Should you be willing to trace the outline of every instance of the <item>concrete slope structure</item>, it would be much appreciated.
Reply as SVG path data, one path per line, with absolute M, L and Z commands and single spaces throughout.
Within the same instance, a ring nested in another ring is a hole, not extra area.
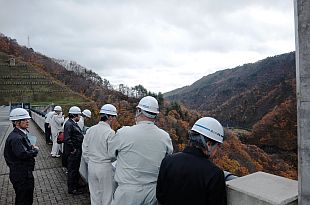
M 84 102 L 90 102 L 90 100 L 79 94 L 74 92 L 65 85 L 51 77 L 48 73 L 42 72 L 44 71 L 38 69 L 34 66 L 28 63 L 27 64 L 20 60 L 9 56 L 9 55 L 0 52 L 0 104 L 7 104 L 10 102 L 30 102 L 34 104 L 38 102 L 42 103 L 45 102 L 49 103 L 52 102 L 56 103 L 71 102 L 79 103 Z M 14 59 L 15 63 L 10 65 L 10 59 Z

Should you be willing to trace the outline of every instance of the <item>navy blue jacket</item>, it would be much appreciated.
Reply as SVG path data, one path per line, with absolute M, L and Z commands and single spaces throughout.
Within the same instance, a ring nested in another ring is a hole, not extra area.
M 163 205 L 186 205 L 190 204 L 199 205 L 225 205 L 227 204 L 225 183 L 223 171 L 211 162 L 204 154 L 201 150 L 191 147 L 186 147 L 184 151 L 176 154 L 166 156 L 163 160 L 161 164 L 157 183 L 156 196 L 159 202 Z
M 4 151 L 4 156 L 6 163 L 9 167 L 11 172 L 14 171 L 34 171 L 35 161 L 34 157 L 36 157 L 38 153 L 38 150 L 34 148 L 33 147 L 28 139 L 26 134 L 19 129 L 18 128 L 14 128 L 14 129 L 9 135 L 6 141 Z
M 69 152 L 71 152 L 75 149 L 81 150 L 82 148 L 82 144 L 84 136 L 81 129 L 80 128 L 77 123 L 72 120 L 73 119 L 68 119 L 65 124 L 64 127 L 64 133 L 65 139 L 64 141 L 66 145 Z

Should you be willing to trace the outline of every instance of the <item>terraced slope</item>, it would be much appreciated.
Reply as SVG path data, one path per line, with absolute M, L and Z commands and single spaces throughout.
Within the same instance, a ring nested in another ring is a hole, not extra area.
M 15 66 L 10 66 L 8 62 L 9 56 L 3 53 L 0 53 L 0 104 L 7 104 L 10 102 L 29 102 L 33 104 L 48 104 L 52 103 L 63 104 L 79 104 L 91 101 L 78 94 L 74 92 L 70 89 L 47 74 L 40 71 L 33 66 L 22 62 L 17 59 Z

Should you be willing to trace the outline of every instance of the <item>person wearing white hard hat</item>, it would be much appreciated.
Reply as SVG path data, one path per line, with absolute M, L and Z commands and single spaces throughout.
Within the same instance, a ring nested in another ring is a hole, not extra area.
M 57 142 L 57 137 L 60 131 L 61 132 L 63 129 L 64 117 L 62 113 L 62 109 L 61 106 L 55 106 L 54 109 L 54 114 L 51 119 L 50 122 L 51 132 L 53 144 L 51 152 L 51 156 L 54 157 L 60 157 L 59 153 L 60 147 L 60 146 Z
M 161 164 L 157 183 L 156 196 L 160 204 L 167 205 L 177 204 L 184 205 L 191 204 L 200 205 L 204 204 L 213 205 L 227 205 L 225 181 L 223 171 L 210 161 L 216 154 L 220 145 L 223 143 L 224 131 L 222 126 L 216 119 L 209 117 L 203 117 L 196 122 L 189 133 L 189 144 L 182 152 L 171 155 L 165 157 Z
M 159 111 L 158 101 L 154 97 L 146 96 L 141 99 L 137 107 L 136 114 L 136 125 L 128 127 L 124 127 L 117 131 L 116 135 L 108 142 L 108 152 L 111 157 L 116 157 L 117 161 L 115 175 L 115 180 L 118 184 L 113 198 L 112 205 L 120 205 L 124 204 L 128 205 L 145 204 L 150 205 L 157 204 L 156 195 L 156 185 L 158 173 L 161 161 L 167 154 L 171 154 L 173 150 L 172 142 L 169 134 L 155 125 L 155 121 Z
M 87 131 L 83 141 L 82 148 L 83 153 L 82 154 L 85 160 L 88 165 L 88 172 L 87 176 L 90 194 L 91 202 L 92 205 L 110 205 L 112 201 L 112 197 L 115 190 L 116 185 L 113 178 L 114 174 L 113 168 L 111 162 L 111 157 L 108 156 L 108 146 L 107 142 L 115 135 L 115 131 L 111 127 L 112 123 L 116 120 L 117 112 L 116 108 L 111 104 L 106 104 L 101 107 L 100 112 L 100 122 L 96 125 L 90 127 Z
M 77 123 L 80 128 L 83 132 L 85 134 L 86 131 L 85 126 L 85 119 L 88 118 L 90 119 L 91 117 L 91 111 L 87 109 L 86 109 L 84 110 L 83 110 L 79 121 Z
M 68 193 L 70 194 L 77 195 L 82 194 L 82 192 L 78 190 L 79 174 L 79 168 L 81 159 L 82 149 L 82 144 L 84 136 L 81 129 L 80 128 L 77 124 L 80 118 L 81 112 L 80 108 L 76 106 L 72 106 L 69 110 L 69 118 L 66 122 L 64 126 L 64 138 L 65 136 L 64 143 L 64 152 L 65 158 L 67 162 L 67 168 L 68 172 L 67 177 Z
M 12 121 L 14 129 L 13 130 L 6 139 L 4 151 L 4 157 L 7 164 L 10 170 L 9 177 L 14 189 L 16 195 L 15 200 L 15 204 L 29 205 L 33 203 L 34 179 L 33 174 L 35 163 L 35 157 L 37 156 L 39 149 L 37 146 L 31 144 L 27 136 L 29 124 L 29 119 L 31 118 L 26 110 L 22 108 L 16 108 L 11 111 L 9 120 Z

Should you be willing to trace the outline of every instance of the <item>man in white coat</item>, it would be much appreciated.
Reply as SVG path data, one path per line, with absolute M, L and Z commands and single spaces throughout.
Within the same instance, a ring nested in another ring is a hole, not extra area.
M 59 153 L 60 147 L 60 146 L 57 142 L 57 137 L 59 132 L 63 131 L 64 116 L 63 116 L 62 112 L 62 108 L 59 106 L 55 106 L 54 109 L 54 114 L 51 118 L 50 123 L 52 139 L 53 144 L 51 154 L 52 157 L 60 157 Z
M 156 195 L 156 184 L 160 165 L 162 160 L 167 154 L 171 154 L 173 150 L 171 139 L 168 133 L 157 127 L 154 123 L 159 112 L 159 108 L 157 100 L 149 95 L 141 99 L 137 107 L 136 116 L 136 125 L 128 127 L 124 127 L 117 131 L 116 135 L 108 142 L 108 152 L 111 157 L 117 157 L 117 162 L 115 174 L 115 181 L 119 184 L 114 194 L 112 205 L 138 205 L 153 205 L 157 204 Z
M 111 162 L 111 157 L 108 156 L 108 146 L 107 142 L 115 135 L 115 131 L 111 129 L 112 122 L 116 119 L 117 113 L 116 107 L 110 104 L 106 104 L 101 107 L 100 113 L 100 122 L 96 125 L 93 126 L 88 129 L 84 138 L 82 146 L 82 154 L 85 160 L 88 164 L 88 183 L 90 192 L 91 202 L 92 205 L 110 205 L 112 201 L 112 198 L 116 185 L 114 181 L 114 171 Z

